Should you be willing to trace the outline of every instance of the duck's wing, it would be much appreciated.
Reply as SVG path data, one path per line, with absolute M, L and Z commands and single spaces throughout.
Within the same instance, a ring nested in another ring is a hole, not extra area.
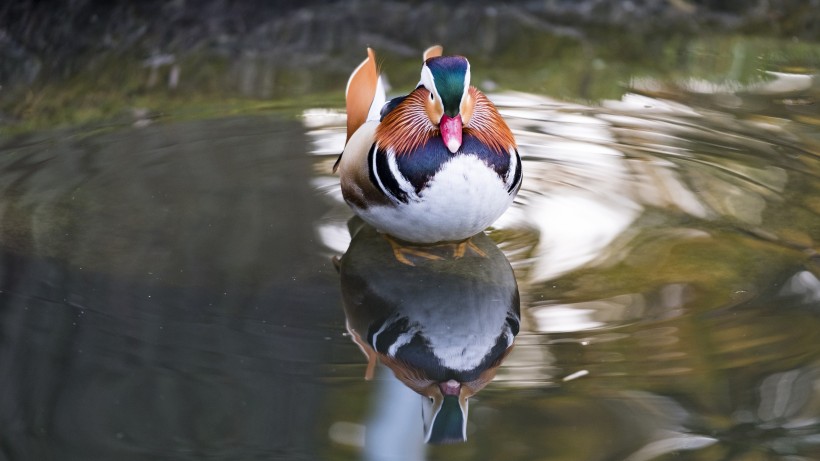
M 353 207 L 360 209 L 365 209 L 372 205 L 382 205 L 390 203 L 390 199 L 385 194 L 374 182 L 374 177 L 371 173 L 371 168 L 376 168 L 375 161 L 375 151 L 376 129 L 379 124 L 377 120 L 364 122 L 350 138 L 336 165 L 339 171 L 341 187 L 345 198 Z
M 376 65 L 375 54 L 372 48 L 367 49 L 368 56 L 352 73 L 348 81 L 346 89 L 346 104 L 347 122 L 346 145 L 357 130 L 367 121 L 380 119 L 380 110 L 384 104 L 386 99 L 384 87 Z M 333 168 L 333 173 L 337 170 L 343 154 L 337 160 Z
M 366 120 L 378 120 L 380 110 L 386 99 L 382 80 L 378 72 L 375 57 L 375 53 L 372 49 L 367 48 L 368 56 L 352 73 L 349 79 L 346 90 L 347 134 L 347 141 Z

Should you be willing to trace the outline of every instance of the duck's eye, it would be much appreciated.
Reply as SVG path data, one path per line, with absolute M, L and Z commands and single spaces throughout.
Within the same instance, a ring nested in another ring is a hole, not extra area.
M 434 398 L 432 397 L 428 397 L 429 401 L 432 403 L 434 402 Z
M 430 100 L 432 101 L 436 100 L 435 99 L 434 93 L 430 92 Z

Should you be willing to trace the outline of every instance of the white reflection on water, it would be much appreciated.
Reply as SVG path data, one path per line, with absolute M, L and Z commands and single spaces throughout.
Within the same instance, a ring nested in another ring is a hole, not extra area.
M 820 303 L 820 281 L 815 275 L 808 271 L 801 271 L 789 279 L 784 285 L 781 294 L 786 295 L 795 295 L 799 297 L 801 303 L 808 305 L 815 303 Z
M 610 147 L 526 130 L 532 120 L 510 119 L 509 122 L 515 133 L 524 162 L 525 181 L 518 201 L 522 206 L 515 207 L 496 222 L 496 227 L 531 229 L 538 234 L 538 242 L 532 262 L 531 274 L 534 281 L 548 280 L 590 262 L 641 213 L 642 207 L 623 191 L 629 190 L 629 174 L 620 152 Z M 594 132 L 599 132 L 596 138 L 604 139 L 608 137 L 605 127 L 597 123 L 577 123 L 585 118 L 579 115 L 570 119 L 568 131 L 591 138 Z M 557 126 L 550 126 L 548 130 L 557 131 Z
M 536 323 L 536 330 L 542 333 L 571 332 L 587 330 L 601 327 L 614 320 L 632 319 L 639 318 L 644 314 L 646 301 L 641 294 L 626 294 L 609 298 L 571 304 L 558 304 L 550 302 L 540 305 L 536 302 L 531 307 L 530 312 Z
M 373 409 L 367 423 L 367 432 L 364 449 L 365 459 L 376 461 L 403 460 L 412 461 L 426 459 L 425 450 L 421 408 L 419 396 L 394 376 L 392 372 L 385 366 L 380 366 L 376 383 L 378 389 L 374 398 Z
M 646 461 L 656 459 L 660 456 L 675 453 L 680 451 L 695 450 L 707 447 L 717 442 L 717 439 L 710 437 L 693 435 L 682 433 L 663 431 L 658 431 L 658 439 L 647 444 L 637 451 L 626 458 L 625 461 Z

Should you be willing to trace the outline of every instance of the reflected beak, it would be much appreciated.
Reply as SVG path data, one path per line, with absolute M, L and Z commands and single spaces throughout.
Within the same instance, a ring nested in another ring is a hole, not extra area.
M 438 385 L 441 393 L 437 393 L 431 401 L 423 397 L 423 406 L 422 411 L 425 429 L 425 442 L 433 444 L 444 444 L 457 443 L 466 441 L 466 431 L 468 404 L 466 397 L 461 396 L 461 384 L 452 380 Z
M 462 119 L 460 114 L 452 118 L 445 114 L 441 118 L 439 125 L 440 132 L 443 140 L 448 149 L 452 153 L 456 153 L 462 144 Z

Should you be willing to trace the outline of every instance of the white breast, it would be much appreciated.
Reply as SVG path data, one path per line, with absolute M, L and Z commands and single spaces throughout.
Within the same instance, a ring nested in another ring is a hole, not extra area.
M 424 243 L 461 240 L 481 232 L 493 223 L 511 204 L 513 196 L 507 192 L 507 186 L 497 174 L 482 161 L 471 155 L 459 155 L 444 165 L 435 177 L 419 195 L 408 202 L 392 206 L 372 206 L 365 210 L 356 210 L 362 219 L 382 231 L 406 241 Z

